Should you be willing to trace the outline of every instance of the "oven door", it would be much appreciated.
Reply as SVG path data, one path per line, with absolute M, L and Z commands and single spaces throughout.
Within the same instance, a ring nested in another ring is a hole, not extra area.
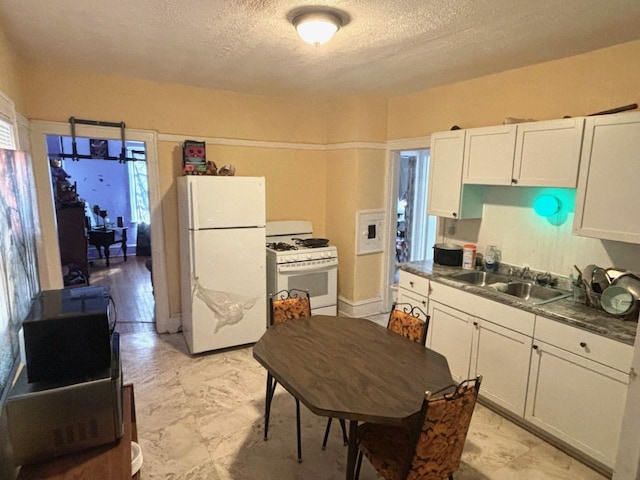
M 318 310 L 324 307 L 335 307 L 337 304 L 337 264 L 324 265 L 310 264 L 305 263 L 303 264 L 290 264 L 278 265 L 277 280 L 277 291 L 294 289 L 308 290 L 310 296 L 312 311 L 314 314 L 327 312 L 327 309 L 320 313 Z

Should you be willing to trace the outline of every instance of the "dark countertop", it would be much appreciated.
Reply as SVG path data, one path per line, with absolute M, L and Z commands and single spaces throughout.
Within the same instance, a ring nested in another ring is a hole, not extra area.
M 436 265 L 431 261 L 405 263 L 400 265 L 400 269 L 422 277 L 431 279 L 440 283 L 508 305 L 556 320 L 629 345 L 634 345 L 638 321 L 624 320 L 601 310 L 589 307 L 574 302 L 571 297 L 540 305 L 533 305 L 506 294 L 500 293 L 489 288 L 476 286 L 461 282 L 450 276 L 463 271 L 460 267 L 449 267 Z

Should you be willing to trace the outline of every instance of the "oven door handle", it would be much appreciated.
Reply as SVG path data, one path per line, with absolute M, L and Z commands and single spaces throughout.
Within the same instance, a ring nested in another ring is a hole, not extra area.
M 331 265 L 323 266 L 313 265 L 309 265 L 302 267 L 297 267 L 282 265 L 278 266 L 278 273 L 287 273 L 304 272 L 308 272 L 312 271 L 315 272 L 319 272 L 328 271 L 333 269 L 337 269 L 337 264 L 329 264 Z

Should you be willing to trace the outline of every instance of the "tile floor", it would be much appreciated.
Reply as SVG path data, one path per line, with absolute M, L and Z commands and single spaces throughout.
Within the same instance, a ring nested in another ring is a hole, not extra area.
M 188 353 L 182 334 L 158 335 L 152 332 L 122 334 L 121 339 L 124 381 L 134 385 L 139 438 L 144 458 L 142 480 L 249 480 L 262 479 L 285 480 L 344 479 L 346 448 L 342 445 L 340 429 L 333 426 L 327 450 L 320 450 L 326 421 L 302 407 L 303 462 L 296 462 L 295 404 L 291 396 L 279 387 L 273 400 L 269 441 L 263 441 L 263 419 L 266 372 L 253 358 L 251 347 L 191 357 Z M 463 464 L 455 480 L 500 480 L 504 479 L 535 480 L 604 480 L 602 476 L 534 436 L 478 404 L 475 411 L 463 456 Z M 365 460 L 360 476 L 361 480 L 372 480 L 380 478 Z M 385 319 L 376 317 L 376 323 L 387 324 Z

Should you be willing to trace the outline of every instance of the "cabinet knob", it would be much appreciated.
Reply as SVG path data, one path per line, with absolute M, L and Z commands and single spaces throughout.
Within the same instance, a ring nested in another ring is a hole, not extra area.
M 511 181 L 513 185 L 514 184 L 517 184 L 518 182 L 518 180 L 514 178 L 513 177 Z
M 412 288 L 414 287 L 414 283 L 415 282 L 411 281 L 409 283 Z
M 538 350 L 539 346 L 538 348 L 538 345 L 534 345 L 536 344 L 532 345 L 532 347 L 534 350 Z
M 477 321 L 475 321 L 474 320 L 473 325 L 477 327 L 479 325 Z
M 580 346 L 583 348 L 586 348 L 587 347 L 587 343 L 585 342 L 580 342 Z
M 629 373 L 629 376 L 631 379 L 635 379 L 637 376 L 637 374 L 634 368 L 632 366 Z
M 457 213 L 455 212 L 453 212 L 452 215 L 454 218 L 457 218 Z
M 426 301 L 422 300 L 424 301 L 421 302 L 424 308 L 426 308 Z

